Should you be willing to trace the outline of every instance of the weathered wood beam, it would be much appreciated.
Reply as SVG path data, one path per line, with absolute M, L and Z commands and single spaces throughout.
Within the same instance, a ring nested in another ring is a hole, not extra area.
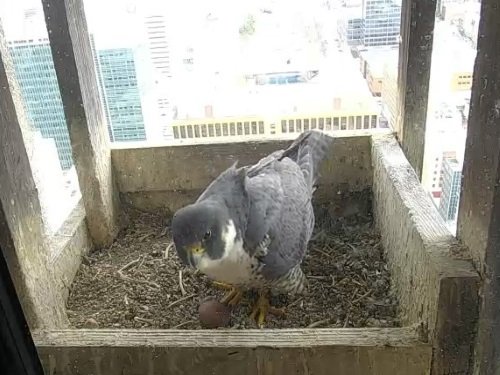
M 373 181 L 374 205 L 374 215 L 391 272 L 394 289 L 397 293 L 400 304 L 400 318 L 403 325 L 421 324 L 422 329 L 433 346 L 432 374 L 466 374 L 469 369 L 469 359 L 473 350 L 474 331 L 477 320 L 477 308 L 479 281 L 479 276 L 470 260 L 465 260 L 458 256 L 463 250 L 445 226 L 429 195 L 425 192 L 395 139 L 391 136 L 373 138 L 373 155 L 374 177 Z
M 478 52 L 474 70 L 474 77 L 468 127 L 463 175 L 463 181 L 458 219 L 458 237 L 470 250 L 477 268 L 482 276 L 483 281 L 475 355 L 474 368 L 475 374 L 500 374 L 500 192 L 500 6 L 497 0 L 483 0 L 479 27 Z
M 108 375 L 153 373 L 203 375 L 213 374 L 266 375 L 318 374 L 381 375 L 396 374 L 419 375 L 428 373 L 431 356 L 431 346 L 419 341 L 413 328 L 386 328 L 350 329 L 340 329 L 223 330 L 212 330 L 198 331 L 122 329 L 118 330 L 103 329 L 95 330 L 68 330 L 34 333 L 34 340 L 47 375 L 73 375 L 76 369 L 80 374 L 104 374 Z
M 248 165 L 256 162 L 261 158 L 278 149 L 288 147 L 291 141 L 268 140 L 257 142 L 217 143 L 180 146 L 112 149 L 113 164 L 122 199 L 143 210 L 167 209 L 172 212 L 186 204 L 192 203 L 218 174 L 236 161 L 241 165 Z M 334 137 L 331 155 L 326 158 L 321 167 L 321 176 L 314 199 L 315 203 L 327 203 L 332 207 L 337 203 L 348 204 L 348 200 L 343 197 L 349 192 L 360 192 L 372 186 L 372 170 L 370 144 L 370 136 L 350 136 Z M 140 168 L 146 164 L 149 168 Z M 206 160 L 210 161 L 208 166 Z
M 403 150 L 420 181 L 422 177 L 425 143 L 425 135 L 428 99 L 433 40 L 436 6 L 436 0 L 403 0 L 402 4 L 401 27 L 401 41 L 399 53 L 398 90 L 399 109 L 398 124 L 396 124 L 396 131 Z
M 72 147 L 74 160 L 84 203 L 89 231 L 95 246 L 100 248 L 111 244 L 118 232 L 120 211 L 119 198 L 113 177 L 108 135 L 103 111 L 98 95 L 98 86 L 96 73 L 82 0 L 42 0 L 56 73 L 58 80 Z
M 3 251 L 28 323 L 31 329 L 44 327 L 49 328 L 64 327 L 68 321 L 64 309 L 64 301 L 48 264 L 49 250 L 44 240 L 41 208 L 29 158 L 29 149 L 31 145 L 29 141 L 30 130 L 27 121 L 19 88 L 15 79 L 13 64 L 0 24 L 0 245 Z

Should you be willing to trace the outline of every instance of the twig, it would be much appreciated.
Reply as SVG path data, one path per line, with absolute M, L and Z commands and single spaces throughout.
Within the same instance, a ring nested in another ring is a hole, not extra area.
M 160 232 L 159 237 L 162 237 L 166 235 L 168 231 L 169 228 L 167 226 Z
M 147 238 L 154 235 L 154 233 L 148 233 L 138 238 L 139 241 L 142 242 Z
M 357 251 L 357 248 L 351 244 L 349 243 L 346 244 L 354 251 Z
M 194 293 L 187 296 L 181 298 L 169 304 L 166 308 L 167 309 L 168 309 L 184 301 L 194 297 L 198 294 Z
M 303 297 L 299 297 L 299 298 L 287 305 L 286 308 L 289 308 L 299 304 L 303 299 Z
M 370 290 L 361 296 L 352 301 L 351 304 L 352 304 L 356 303 L 360 301 L 371 294 L 372 292 L 372 290 Z
M 358 285 L 358 286 L 362 286 L 362 287 L 366 286 L 365 284 L 361 283 L 357 280 L 355 278 L 351 278 L 351 282 L 352 282 Z
M 166 248 L 164 252 L 163 258 L 166 259 L 168 258 L 170 250 L 174 246 L 172 242 L 166 247 Z
M 140 264 L 135 268 L 138 269 L 143 265 L 143 264 L 145 260 L 145 257 L 142 257 Z
M 187 325 L 192 323 L 196 323 L 198 321 L 194 320 L 188 320 L 190 321 L 186 321 L 176 325 L 172 327 L 171 328 L 171 329 L 175 329 L 180 328 Z
M 141 283 L 157 289 L 161 289 L 160 285 L 157 284 L 157 283 L 145 280 L 137 279 L 135 279 L 123 274 L 121 271 L 118 271 L 117 273 L 121 279 L 132 282 Z
M 326 234 L 324 230 L 322 228 L 319 232 L 314 235 L 311 239 L 311 241 L 315 241 L 318 240 L 318 239 Z
M 186 295 L 186 291 L 183 284 L 183 275 L 182 270 L 179 270 L 179 274 L 178 279 L 180 289 L 182 296 L 184 296 Z
M 350 311 L 346 316 L 343 326 L 343 328 L 346 328 L 348 324 L 350 316 Z
M 140 255 L 140 257 L 126 264 L 123 267 L 122 266 L 118 272 L 121 273 L 126 270 L 130 268 L 141 261 L 142 257 Z
M 307 328 L 313 328 L 326 324 L 330 323 L 331 319 L 332 318 L 326 318 L 312 323 L 307 326 Z
M 336 284 L 337 286 L 343 284 L 348 278 L 347 277 L 342 279 L 337 283 Z
M 318 248 L 315 248 L 314 250 L 329 258 L 330 258 L 334 257 L 330 254 L 329 254 L 323 250 Z
M 128 307 L 129 303 L 128 298 L 126 294 L 124 297 L 124 302 Z
M 323 280 L 327 280 L 330 278 L 327 276 L 319 276 L 311 275 L 306 277 L 309 279 Z
M 151 319 L 150 319 L 139 317 L 135 316 L 137 317 L 134 317 L 134 321 L 139 322 L 151 324 L 152 324 L 155 322 Z
M 368 286 L 366 282 L 362 279 L 358 278 L 358 276 L 356 275 L 352 275 L 351 282 L 352 282 L 357 285 L 361 287 L 364 289 L 368 288 Z
M 351 299 L 350 303 L 352 306 L 354 298 L 356 298 L 358 290 L 360 289 L 358 288 L 357 287 L 354 291 L 354 293 L 352 295 L 350 301 Z

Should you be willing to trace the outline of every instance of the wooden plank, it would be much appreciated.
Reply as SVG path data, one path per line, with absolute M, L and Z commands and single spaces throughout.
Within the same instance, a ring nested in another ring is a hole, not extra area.
M 58 231 L 48 238 L 49 246 L 51 250 L 51 254 L 48 260 L 50 269 L 55 278 L 56 286 L 61 292 L 66 303 L 74 278 L 81 265 L 82 257 L 90 252 L 92 248 L 92 244 L 88 233 L 88 229 L 85 220 L 85 213 L 82 202 L 79 202 L 69 216 L 63 223 Z
M 395 126 L 404 152 L 420 180 L 422 175 L 425 141 L 425 132 L 432 51 L 436 6 L 436 0 L 403 0 L 402 4 L 401 27 L 401 42 L 399 52 L 398 90 L 399 110 L 400 116 L 398 116 L 400 123 Z
M 428 195 L 421 186 L 414 171 L 394 137 L 390 136 L 373 139 L 374 187 L 374 214 L 391 269 L 394 287 L 400 299 L 402 324 L 422 324 L 422 332 L 428 336 L 433 345 L 433 374 L 464 374 L 468 371 L 477 313 L 479 278 L 470 260 L 464 259 L 464 251 L 448 230 Z
M 2 29 L 0 25 L 0 244 L 2 248 L 30 327 L 61 327 L 67 323 L 62 296 L 54 286 L 55 281 L 47 261 L 49 249 L 44 239 L 41 209 L 38 194 L 29 160 L 30 135 L 31 135 L 18 85 L 14 75 L 13 63 L 6 44 Z
M 204 188 L 225 169 L 238 160 L 240 166 L 254 163 L 264 156 L 288 146 L 291 141 L 272 141 L 231 143 L 162 147 L 112 149 L 113 164 L 120 192 L 136 206 L 141 208 L 150 209 L 165 207 L 173 211 L 185 204 L 192 202 Z M 318 201 L 330 199 L 345 192 L 362 191 L 372 186 L 370 136 L 361 136 L 339 137 L 334 138 L 331 155 L 322 166 L 320 185 L 315 197 Z
M 82 0 L 42 0 L 54 63 L 69 131 L 75 165 L 77 172 L 85 208 L 87 221 L 90 234 L 96 247 L 104 247 L 111 244 L 119 229 L 119 199 L 113 178 L 108 136 L 102 107 L 97 94 L 98 90 L 97 80 Z
M 111 375 L 120 374 L 142 374 L 160 372 L 170 374 L 253 374 L 277 375 L 300 374 L 344 374 L 355 375 L 403 373 L 409 375 L 428 374 L 431 356 L 431 347 L 418 341 L 415 330 L 410 328 L 385 329 L 371 328 L 367 329 L 299 329 L 277 330 L 209 330 L 205 331 L 153 330 L 69 330 L 35 333 L 35 341 L 47 374 L 86 374 L 90 373 Z
M 479 28 L 478 51 L 475 67 L 468 127 L 463 175 L 463 182 L 458 219 L 458 237 L 470 250 L 477 268 L 482 276 L 482 299 L 480 308 L 476 347 L 475 374 L 500 374 L 500 217 L 500 21 L 500 8 L 497 0 L 483 0 Z

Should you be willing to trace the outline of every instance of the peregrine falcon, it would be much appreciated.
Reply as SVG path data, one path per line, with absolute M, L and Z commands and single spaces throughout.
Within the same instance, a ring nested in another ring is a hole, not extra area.
M 319 131 L 310 130 L 303 133 L 286 149 L 273 152 L 254 165 L 237 168 L 237 162 L 220 174 L 206 189 L 194 203 L 180 209 L 174 214 L 171 225 L 174 244 L 179 257 L 184 264 L 196 268 L 219 285 L 231 289 L 221 302 L 231 305 L 238 304 L 245 290 L 255 289 L 259 291 L 259 297 L 250 315 L 262 327 L 268 313 L 281 315 L 285 312 L 270 305 L 269 294 L 299 294 L 305 292 L 307 285 L 306 278 L 301 268 L 301 264 L 314 228 L 315 218 L 311 201 L 314 192 L 320 163 L 329 151 L 333 138 Z

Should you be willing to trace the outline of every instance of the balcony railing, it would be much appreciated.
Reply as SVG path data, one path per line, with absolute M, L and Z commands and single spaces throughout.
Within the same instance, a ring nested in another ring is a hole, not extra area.
M 374 111 L 337 111 L 333 113 L 307 114 L 297 114 L 275 118 L 255 117 L 237 117 L 176 120 L 172 125 L 174 139 L 221 138 L 247 138 L 266 137 L 270 135 L 291 134 L 297 134 L 312 129 L 327 131 L 350 131 L 376 129 L 380 127 L 378 113 Z

